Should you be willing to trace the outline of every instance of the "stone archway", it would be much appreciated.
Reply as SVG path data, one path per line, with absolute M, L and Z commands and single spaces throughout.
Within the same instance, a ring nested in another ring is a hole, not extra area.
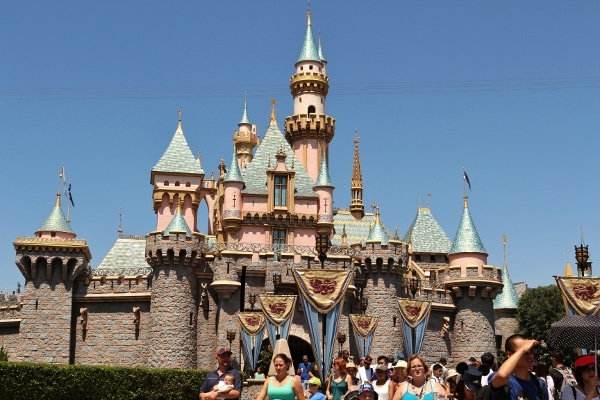
M 310 361 L 314 363 L 315 357 L 313 347 L 310 343 L 297 336 L 290 335 L 288 339 L 288 344 L 290 348 L 291 356 L 294 363 L 296 370 L 298 366 L 302 361 L 303 355 L 308 355 Z

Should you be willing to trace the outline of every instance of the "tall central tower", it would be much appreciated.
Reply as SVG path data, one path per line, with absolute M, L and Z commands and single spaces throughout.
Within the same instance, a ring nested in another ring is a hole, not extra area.
M 327 62 L 322 52 L 320 38 L 318 48 L 315 44 L 311 24 L 311 14 L 309 9 L 307 16 L 307 28 L 305 38 L 299 58 L 295 65 L 297 71 L 291 78 L 290 88 L 294 103 L 294 114 L 285 119 L 285 136 L 297 157 L 314 182 L 317 178 L 323 153 L 327 158 L 327 146 L 331 141 L 334 135 L 335 125 L 335 119 L 325 114 L 325 102 L 329 87 L 328 78 L 326 74 L 326 66 Z

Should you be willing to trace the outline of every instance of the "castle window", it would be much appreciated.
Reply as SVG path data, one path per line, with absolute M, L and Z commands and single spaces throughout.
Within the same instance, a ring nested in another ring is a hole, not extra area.
M 169 181 L 164 181 L 164 186 L 169 186 Z
M 420 262 L 421 260 L 421 256 L 420 254 L 416 254 L 414 257 L 416 262 Z
M 278 206 L 285 207 L 287 206 L 287 176 L 275 176 L 274 183 L 274 206 Z
M 280 261 L 280 254 L 283 250 L 286 243 L 286 230 L 282 229 L 274 229 L 273 232 L 273 245 L 274 255 L 275 261 Z
M 186 187 L 191 187 L 191 183 L 190 182 L 186 182 L 186 186 L 185 184 Z
M 175 184 L 175 186 L 180 186 L 180 182 L 178 181 L 176 181 Z
M 430 262 L 434 263 L 435 261 L 436 263 L 436 256 L 434 255 L 430 255 Z
M 313 67 L 311 64 L 309 67 L 309 70 L 312 70 L 313 68 Z
M 308 107 L 308 114 L 315 114 L 315 107 L 312 105 Z

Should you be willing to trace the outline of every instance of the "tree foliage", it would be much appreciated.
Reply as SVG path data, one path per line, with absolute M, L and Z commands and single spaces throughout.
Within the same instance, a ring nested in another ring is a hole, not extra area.
M 534 338 L 540 341 L 546 341 L 549 333 L 550 325 L 559 320 L 566 315 L 560 291 L 556 285 L 549 285 L 528 289 L 520 298 L 518 302 L 516 316 L 518 324 L 518 332 L 529 338 Z

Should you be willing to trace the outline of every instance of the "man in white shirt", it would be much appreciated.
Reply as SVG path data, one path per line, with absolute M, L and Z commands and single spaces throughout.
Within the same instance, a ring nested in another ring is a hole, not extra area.
M 363 362 L 363 366 L 359 367 L 358 372 L 358 376 L 360 379 L 362 383 L 369 383 L 373 381 L 376 377 L 373 368 L 371 368 L 372 358 L 369 356 L 367 356 L 362 359 Z

